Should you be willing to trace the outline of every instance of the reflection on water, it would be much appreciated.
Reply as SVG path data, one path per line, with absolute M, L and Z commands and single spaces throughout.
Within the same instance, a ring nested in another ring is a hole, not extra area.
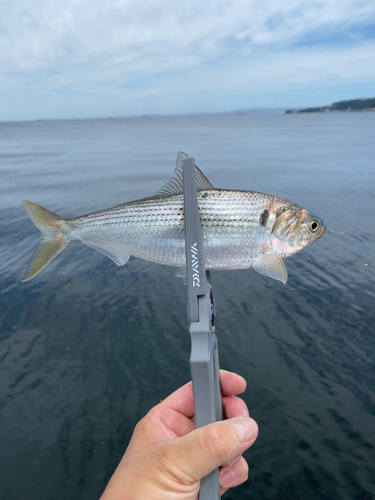
M 374 296 L 374 171 L 373 167 L 375 114 L 339 116 L 275 116 L 172 118 L 0 125 L 2 183 L 0 187 L 0 222 L 2 239 L 0 329 L 0 498 L 97 499 L 126 447 L 136 422 L 154 405 L 189 379 L 188 359 L 190 346 L 186 316 L 186 292 L 174 269 L 134 259 L 121 269 L 98 253 L 77 243 L 70 246 L 34 281 L 19 283 L 39 237 L 19 202 L 24 197 L 66 216 L 73 216 L 154 193 L 171 177 L 177 149 L 194 155 L 213 186 L 256 189 L 287 197 L 320 215 L 329 227 L 325 237 L 286 262 L 290 278 L 286 286 L 250 271 L 212 273 L 215 298 L 221 367 L 241 373 L 249 383 L 244 397 L 261 431 L 255 446 L 246 454 L 250 467 L 250 481 L 227 494 L 227 499 L 372 499 L 375 491 Z

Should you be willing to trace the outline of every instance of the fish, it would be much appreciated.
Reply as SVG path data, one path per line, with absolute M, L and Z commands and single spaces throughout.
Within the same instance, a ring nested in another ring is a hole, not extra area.
M 58 215 L 34 203 L 24 200 L 24 205 L 32 221 L 42 231 L 42 239 L 37 247 L 25 274 L 23 281 L 32 279 L 72 242 L 79 241 L 109 257 L 119 266 L 125 265 L 131 256 L 165 265 L 174 266 L 179 269 L 177 275 L 183 276 L 186 267 L 184 221 L 183 177 L 182 161 L 188 156 L 180 151 L 177 156 L 175 175 L 153 196 L 129 202 L 74 218 L 69 219 Z M 202 230 L 202 239 L 205 269 L 214 271 L 221 270 L 253 269 L 261 274 L 286 283 L 289 276 L 283 260 L 295 254 L 323 236 L 327 228 L 321 219 L 292 201 L 275 196 L 254 191 L 215 189 L 199 168 L 195 165 L 198 204 Z

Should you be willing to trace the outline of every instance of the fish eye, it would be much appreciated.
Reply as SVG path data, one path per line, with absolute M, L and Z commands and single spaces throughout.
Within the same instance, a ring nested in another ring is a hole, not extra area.
M 315 232 L 317 231 L 319 227 L 319 223 L 315 220 L 311 220 L 313 221 L 310 221 L 310 228 L 311 232 Z

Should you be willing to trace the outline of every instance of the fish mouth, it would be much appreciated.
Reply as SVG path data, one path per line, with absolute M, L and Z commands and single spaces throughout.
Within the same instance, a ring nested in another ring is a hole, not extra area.
M 327 229 L 327 228 L 323 222 L 323 225 L 319 234 L 316 239 L 317 240 L 319 239 L 326 233 Z

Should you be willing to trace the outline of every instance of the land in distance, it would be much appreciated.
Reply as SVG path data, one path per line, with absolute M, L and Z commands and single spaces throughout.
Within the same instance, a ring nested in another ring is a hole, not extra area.
M 343 112 L 366 111 L 375 111 L 375 98 L 363 98 L 361 99 L 347 100 L 336 102 L 330 105 L 326 106 L 315 107 L 311 107 L 303 109 L 289 109 L 285 111 L 286 114 L 303 113 L 311 113 L 334 112 Z

